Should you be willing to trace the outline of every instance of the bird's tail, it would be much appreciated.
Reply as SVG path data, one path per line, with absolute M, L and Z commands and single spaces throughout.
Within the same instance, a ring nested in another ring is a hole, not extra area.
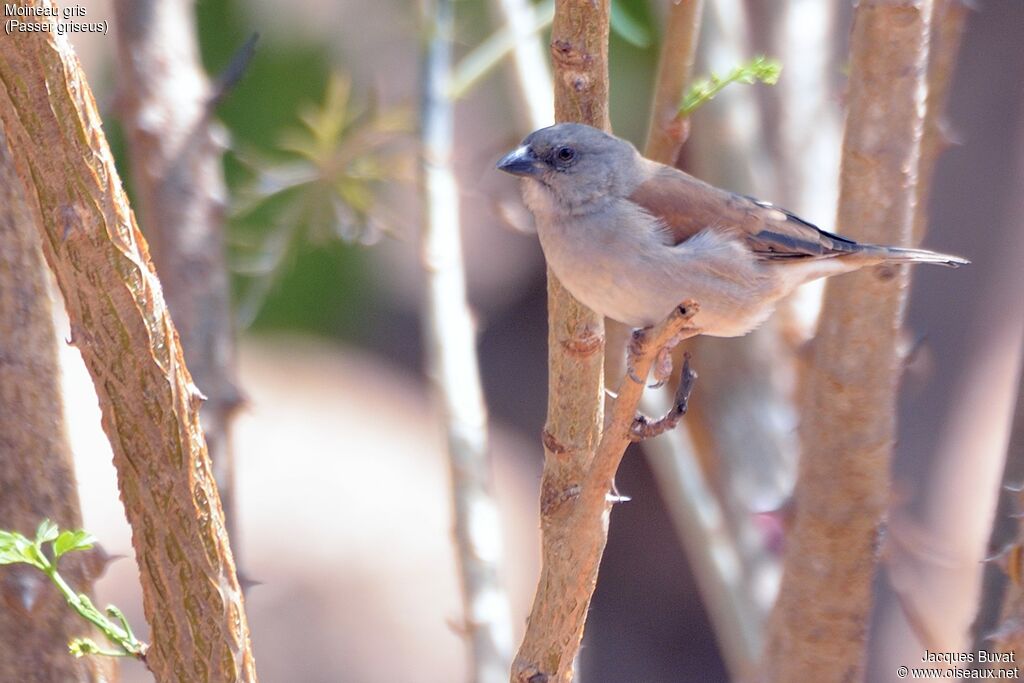
M 902 263 L 914 262 L 919 263 L 932 263 L 954 268 L 972 263 L 968 260 L 957 256 L 922 249 L 898 247 L 889 247 L 865 245 L 865 255 L 873 256 L 879 258 L 881 262 Z

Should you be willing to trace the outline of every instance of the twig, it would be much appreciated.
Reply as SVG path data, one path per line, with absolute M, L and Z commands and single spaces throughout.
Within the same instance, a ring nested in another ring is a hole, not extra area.
M 427 280 L 424 332 L 428 373 L 433 381 L 442 410 L 446 431 L 455 520 L 454 531 L 464 604 L 464 627 L 471 645 L 472 680 L 481 683 L 497 683 L 506 679 L 512 651 L 510 606 L 498 576 L 501 551 L 500 516 L 490 491 L 490 465 L 487 449 L 487 420 L 479 373 L 472 316 L 467 303 L 460 230 L 458 185 L 452 167 L 454 107 L 449 91 L 454 20 L 453 0 L 434 0 L 426 5 L 424 17 L 428 38 L 424 62 L 421 119 L 423 217 L 422 258 Z
M 49 23 L 48 29 L 0 41 L 0 114 L 34 221 L 41 231 L 44 254 L 63 294 L 77 345 L 96 388 L 105 431 L 111 443 L 122 498 L 140 568 L 144 609 L 154 644 L 146 658 L 159 682 L 182 679 L 202 683 L 255 682 L 256 676 L 245 612 L 216 485 L 199 422 L 200 394 L 192 382 L 146 244 L 128 204 L 89 88 L 67 37 L 57 35 L 51 17 L 28 16 L 25 21 Z M 49 0 L 30 3 L 52 9 Z
M 139 197 L 139 216 L 148 236 L 169 307 L 179 331 L 188 366 L 200 391 L 208 398 L 201 409 L 201 420 L 232 541 L 237 554 L 239 541 L 231 428 L 233 417 L 242 400 L 236 379 L 234 330 L 230 304 L 230 283 L 225 261 L 224 212 L 226 193 L 222 168 L 222 150 L 209 116 L 213 107 L 241 75 L 254 47 L 255 37 L 251 38 L 213 89 L 200 65 L 192 3 L 185 0 L 117 0 L 114 5 L 118 24 L 119 66 L 124 85 L 118 99 L 128 137 L 133 177 Z
M 542 18 L 542 9 L 534 7 L 529 0 L 491 0 L 499 15 L 515 36 L 513 59 L 513 67 L 517 91 L 516 101 L 523 104 L 530 131 L 553 124 L 554 119 L 554 91 L 551 72 L 539 32 L 533 29 Z
M 547 79 L 530 82 L 524 100 L 530 110 L 530 119 L 550 119 L 553 112 L 552 90 L 543 88 L 544 83 L 550 80 L 550 74 L 536 36 L 551 24 L 554 14 L 554 1 L 548 0 L 536 7 L 523 0 L 499 0 L 496 4 L 505 25 L 480 43 L 455 66 L 447 94 L 452 100 L 462 98 L 477 82 L 491 71 L 507 56 L 511 56 L 518 74 L 547 75 Z
M 801 433 L 803 448 L 795 497 L 795 518 L 787 543 L 781 592 L 771 619 L 764 666 L 767 681 L 862 680 L 874 575 L 883 519 L 890 497 L 890 468 L 900 361 L 898 344 L 906 291 L 906 272 L 864 271 L 829 281 L 808 379 Z M 925 78 L 932 11 L 932 1 L 862 0 L 856 7 L 851 45 L 849 112 L 844 140 L 838 225 L 853 237 L 875 243 L 908 244 L 911 236 L 926 92 Z
M 645 380 L 659 351 L 700 332 L 689 323 L 699 308 L 696 302 L 686 301 L 655 328 L 636 332 L 629 353 L 630 366 L 620 383 L 604 432 L 590 464 L 582 469 L 581 478 L 558 490 L 548 487 L 542 489 L 542 520 L 544 535 L 544 563 L 524 642 L 513 666 L 513 683 L 544 681 L 566 683 L 572 679 L 574 659 L 578 649 L 607 536 L 607 519 L 615 499 L 612 495 L 615 473 L 632 438 L 634 421 Z M 546 449 L 564 457 L 565 452 L 550 434 L 546 434 Z

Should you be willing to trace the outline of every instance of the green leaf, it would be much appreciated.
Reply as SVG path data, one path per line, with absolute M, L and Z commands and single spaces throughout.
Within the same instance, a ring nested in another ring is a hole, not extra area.
M 0 548 L 0 565 L 5 565 L 23 563 L 31 563 L 27 557 L 17 549 L 13 547 Z
M 628 43 L 641 49 L 649 47 L 651 43 L 651 34 L 647 27 L 627 11 L 623 4 L 622 0 L 611 0 L 610 25 L 612 31 Z
M 22 549 L 25 561 L 41 570 L 46 571 L 52 566 L 48 558 L 44 555 L 40 546 L 35 544 L 29 544 Z
M 44 519 L 40 524 L 36 532 L 35 541 L 36 545 L 41 546 L 43 543 L 51 541 L 57 538 L 59 531 L 58 527 L 55 523 L 48 519 Z
M 65 554 L 73 551 L 86 550 L 92 548 L 96 541 L 95 537 L 83 530 L 65 530 L 59 534 L 53 545 L 54 559 L 58 559 Z
M 4 531 L 0 537 L 0 564 L 28 563 L 35 565 L 36 563 L 30 554 L 29 549 L 33 548 L 33 543 L 28 538 L 17 532 L 10 532 Z
M 759 82 L 771 85 L 777 83 L 782 68 L 780 63 L 763 56 L 757 56 L 749 63 L 736 67 L 724 78 L 713 73 L 709 78 L 696 81 L 688 90 L 680 104 L 679 115 L 687 116 L 704 104 L 712 99 L 729 85 L 735 83 L 753 84 Z

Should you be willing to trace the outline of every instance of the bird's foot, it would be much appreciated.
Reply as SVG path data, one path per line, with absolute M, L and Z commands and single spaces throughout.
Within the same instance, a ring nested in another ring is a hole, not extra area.
M 630 341 L 627 347 L 626 367 L 628 376 L 631 380 L 639 384 L 643 384 L 646 379 L 637 376 L 634 363 L 635 359 L 645 355 L 647 345 L 650 343 L 649 334 L 653 327 L 646 327 L 644 328 L 637 328 L 632 331 Z
M 667 346 L 659 350 L 657 354 L 653 365 L 652 372 L 654 377 L 655 383 L 649 386 L 649 388 L 659 388 L 665 385 L 670 378 L 673 370 L 672 348 Z
M 690 355 L 686 352 L 680 374 L 680 382 L 675 394 L 673 406 L 666 415 L 654 420 L 642 414 L 637 414 L 630 429 L 630 440 L 636 442 L 659 435 L 674 428 L 687 411 L 689 398 L 698 375 L 690 368 Z

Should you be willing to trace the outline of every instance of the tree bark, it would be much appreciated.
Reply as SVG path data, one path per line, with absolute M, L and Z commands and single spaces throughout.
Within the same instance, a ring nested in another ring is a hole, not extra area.
M 802 454 L 795 497 L 795 516 L 784 559 L 784 574 L 779 597 L 771 619 L 765 661 L 767 680 L 785 682 L 797 680 L 846 681 L 863 679 L 873 579 L 890 492 L 890 462 L 894 437 L 896 398 L 901 362 L 897 349 L 907 285 L 907 272 L 901 267 L 879 267 L 833 279 L 828 284 L 803 407 Z M 924 120 L 927 63 L 932 9 L 931 0 L 859 0 L 855 13 L 851 47 L 848 117 L 843 150 L 837 229 L 861 241 L 888 244 L 907 244 L 911 241 Z
M 123 78 L 118 104 L 128 136 L 132 173 L 139 200 L 139 213 L 165 293 L 167 303 L 178 330 L 188 366 L 200 391 L 208 398 L 199 412 L 234 549 L 239 550 L 230 421 L 241 400 L 236 381 L 234 337 L 223 229 L 226 194 L 221 163 L 221 150 L 213 135 L 210 107 L 213 94 L 200 64 L 191 3 L 185 0 L 117 0 L 114 5 L 118 23 L 119 70 Z
M 45 266 L 33 217 L 26 204 L 3 129 L 0 124 L 0 528 L 17 531 L 31 537 L 44 517 L 55 521 L 61 528 L 78 529 L 82 523 L 71 451 L 65 432 L 55 332 Z M 69 640 L 86 635 L 98 640 L 100 635 L 72 611 L 43 574 L 28 565 L 0 566 L 0 596 L 5 604 L 0 610 L 0 680 L 27 683 L 48 683 L 55 681 L 98 683 L 117 680 L 117 666 L 113 659 L 96 657 L 76 659 L 67 650 Z M 78 592 L 91 593 L 94 576 L 88 575 L 82 554 L 72 553 L 61 560 L 61 571 Z
M 606 542 L 607 514 L 600 517 L 595 535 L 586 539 L 577 538 L 566 520 L 575 506 L 574 493 L 583 483 L 601 437 L 603 420 L 604 384 L 604 320 L 572 297 L 548 268 L 548 358 L 549 374 L 547 419 L 543 437 L 545 459 L 541 487 L 542 570 L 524 641 L 512 665 L 513 682 L 570 681 L 597 575 L 599 561 Z M 556 122 L 577 121 L 608 130 L 608 62 L 609 0 L 557 0 L 551 43 L 554 72 Z
M 0 40 L 0 110 L 32 216 L 41 229 L 44 254 L 63 293 L 72 328 L 72 341 L 79 349 L 95 385 L 103 417 L 103 427 L 111 443 L 120 488 L 140 568 L 144 609 L 153 637 L 147 660 L 158 681 L 256 681 L 248 627 L 218 495 L 199 422 L 198 407 L 201 397 L 191 379 L 145 243 L 123 192 L 90 90 L 67 38 L 54 34 L 50 17 L 28 17 L 24 20 L 49 24 L 50 31 L 26 33 Z M 49 0 L 37 0 L 26 4 L 52 8 Z

